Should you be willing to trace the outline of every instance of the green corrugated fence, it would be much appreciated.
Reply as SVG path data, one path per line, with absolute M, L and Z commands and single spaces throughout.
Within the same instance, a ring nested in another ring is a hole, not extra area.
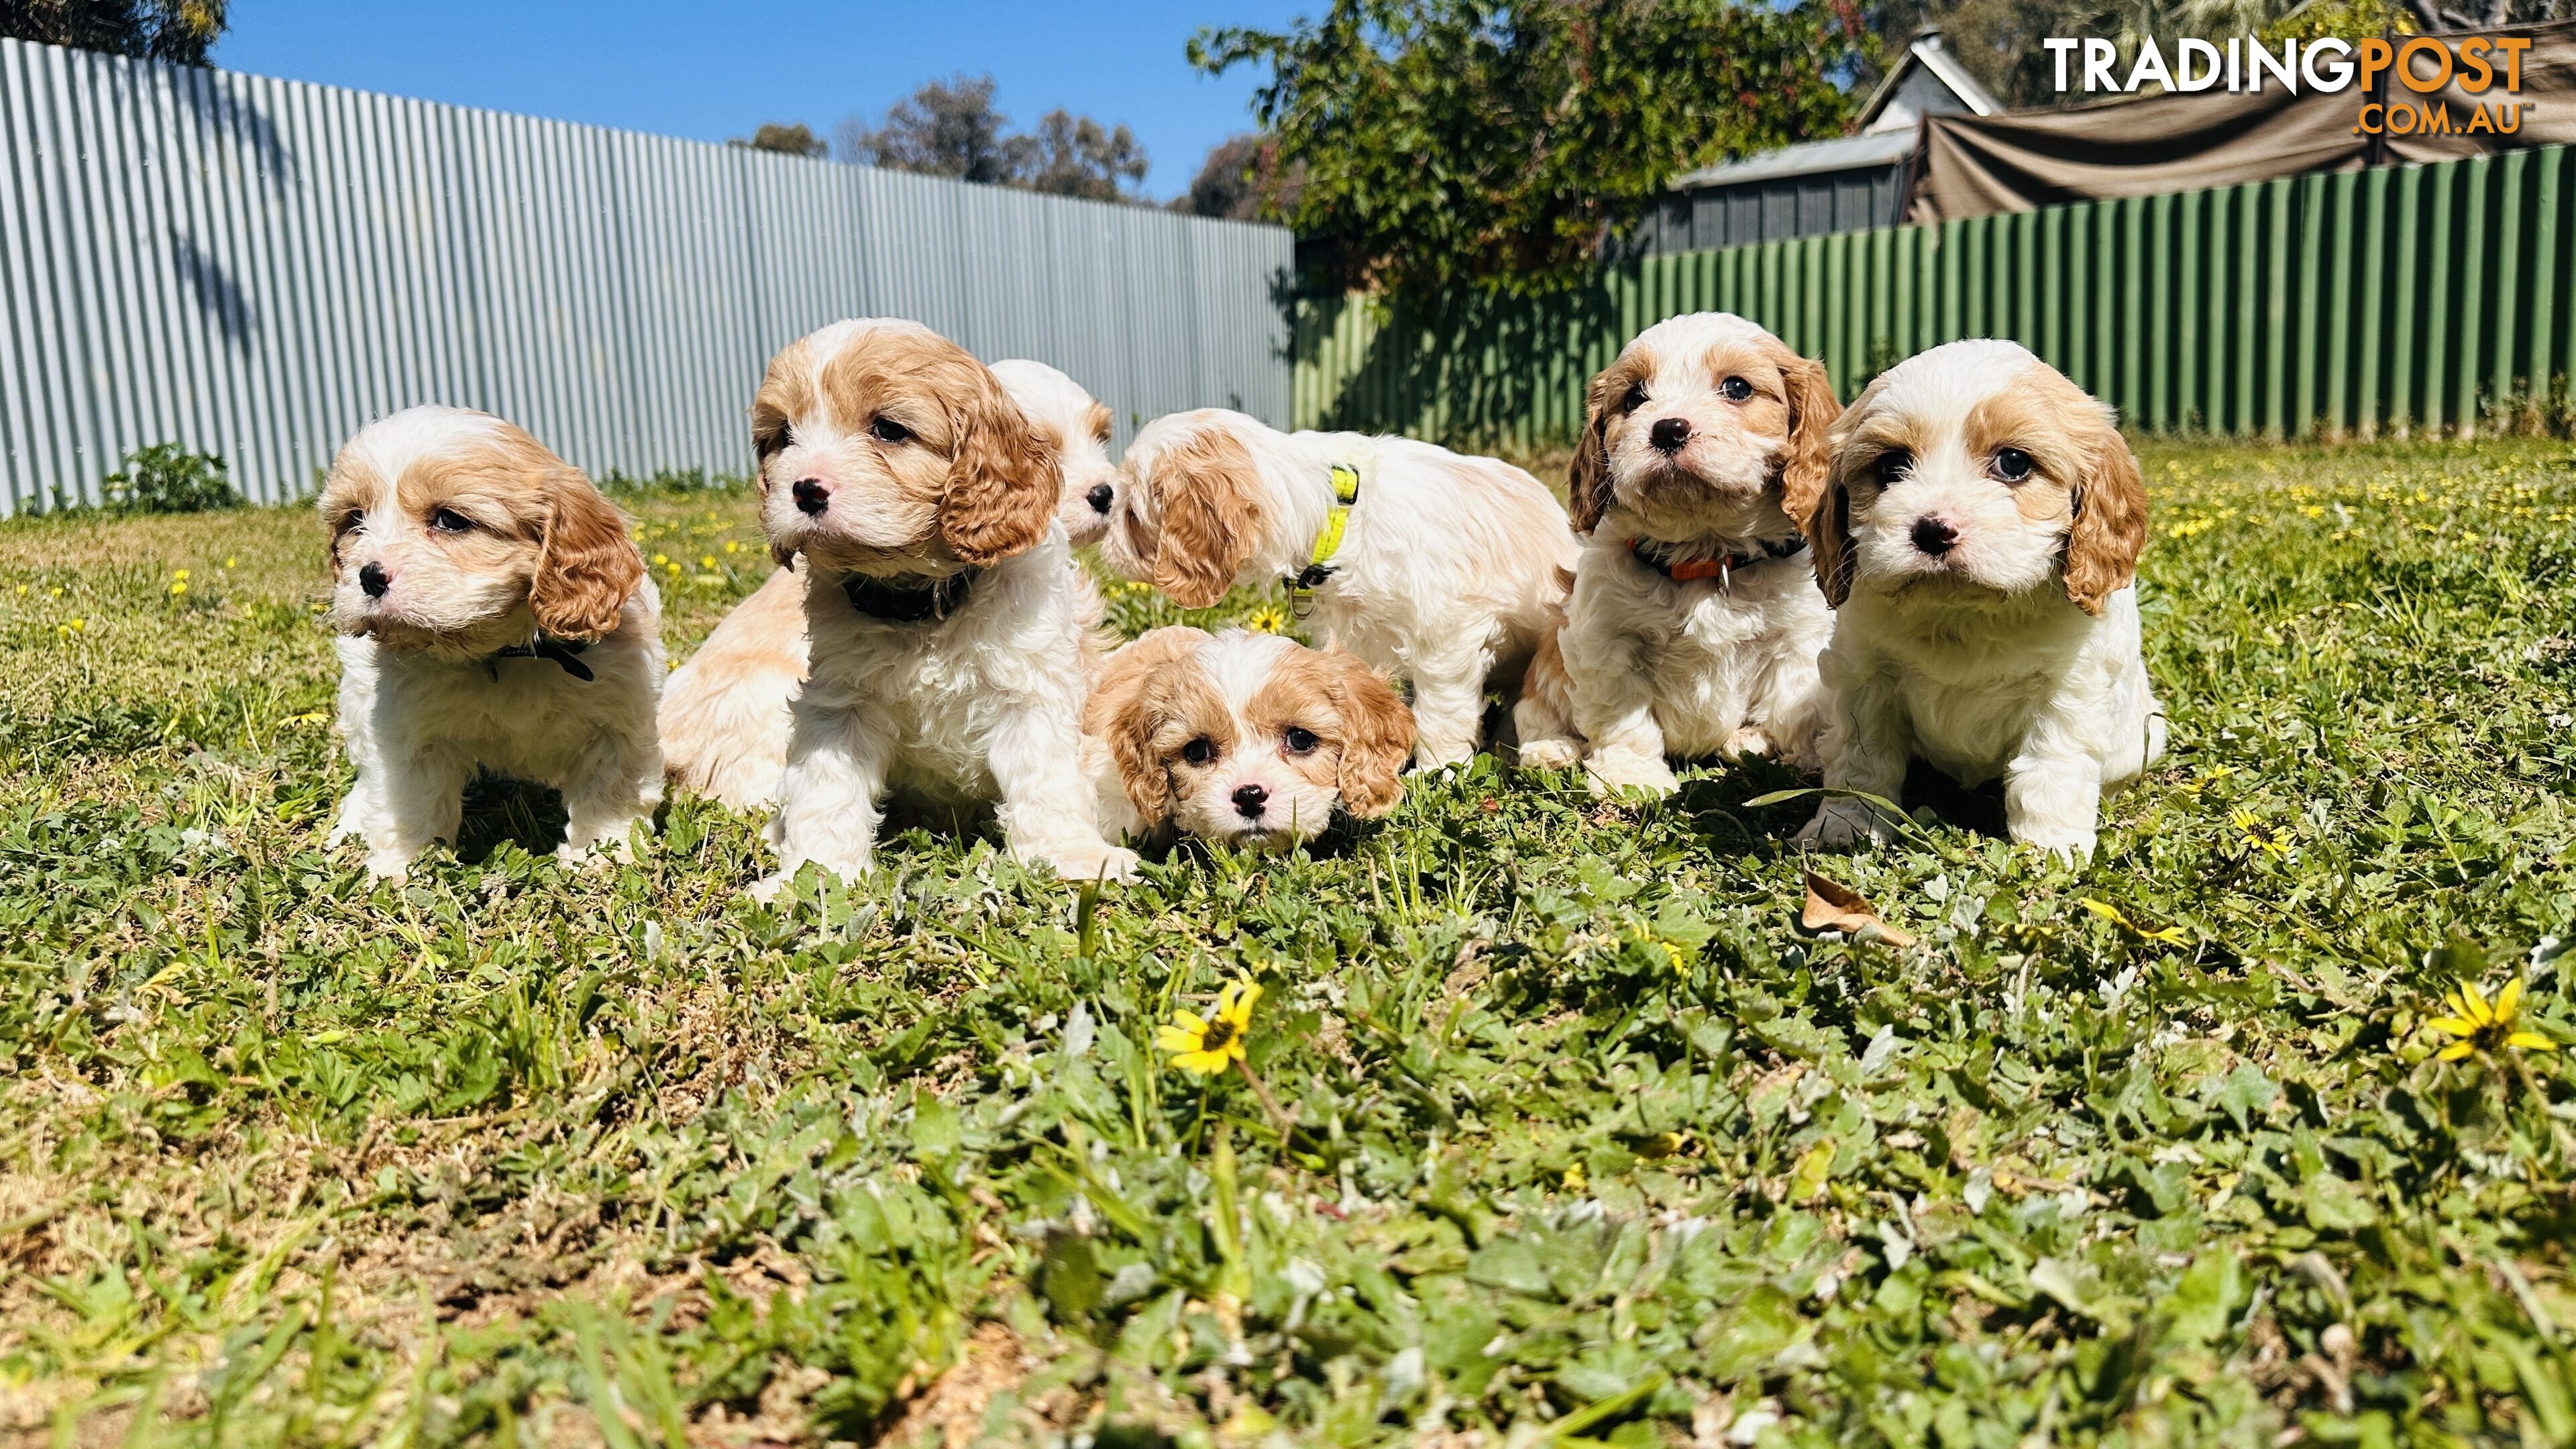
M 2419 166 L 2384 168 L 1651 258 L 1610 268 L 1575 289 L 1531 300 L 1458 291 L 1436 298 L 1310 298 L 1299 302 L 1293 406 L 1299 425 L 1407 433 L 1456 443 L 1525 448 L 1569 440 L 1581 429 L 1585 383 L 1637 331 L 1666 316 L 1698 310 L 1730 310 L 1757 320 L 1827 366 L 1843 398 L 1899 359 L 1943 341 L 1984 335 L 2015 338 L 2118 407 L 2129 426 L 2151 432 L 2290 437 L 2455 432 L 2566 423 L 2576 359 L 2576 149 L 2560 146 Z

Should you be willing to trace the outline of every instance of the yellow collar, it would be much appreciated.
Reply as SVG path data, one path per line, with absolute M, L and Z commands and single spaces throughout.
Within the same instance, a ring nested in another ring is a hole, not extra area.
M 1335 501 L 1311 548 L 1309 563 L 1295 576 L 1285 581 L 1292 600 L 1302 601 L 1336 571 L 1332 563 L 1344 541 L 1350 512 L 1360 492 L 1361 476 L 1356 467 L 1342 463 L 1328 465 Z

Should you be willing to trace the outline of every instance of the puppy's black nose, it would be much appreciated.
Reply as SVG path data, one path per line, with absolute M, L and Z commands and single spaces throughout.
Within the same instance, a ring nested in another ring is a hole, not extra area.
M 1104 482 L 1095 485 L 1087 491 L 1085 498 L 1091 508 L 1096 512 L 1104 516 L 1108 514 L 1114 500 L 1114 491 L 1111 484 Z
M 1926 516 L 1917 520 L 1911 531 L 1911 538 L 1915 547 L 1924 554 L 1937 557 L 1945 554 L 1953 548 L 1957 540 L 1956 530 L 1948 523 L 1936 517 Z
M 1650 430 L 1650 441 L 1655 448 L 1667 454 L 1676 453 L 1686 445 L 1691 435 L 1691 425 L 1685 418 L 1667 417 L 1655 421 Z
M 1231 798 L 1238 812 L 1248 820 L 1258 819 L 1265 810 L 1269 792 L 1260 784 L 1244 784 L 1233 790 Z
M 819 516 L 827 510 L 831 491 L 818 479 L 807 478 L 795 481 L 791 490 L 796 507 L 802 512 L 810 516 Z
M 377 562 L 369 562 L 359 570 L 359 581 L 363 592 L 371 599 L 381 599 L 390 588 L 390 577 Z

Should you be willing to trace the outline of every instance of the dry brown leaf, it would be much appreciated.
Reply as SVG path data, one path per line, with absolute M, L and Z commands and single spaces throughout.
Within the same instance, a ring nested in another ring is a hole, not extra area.
M 1876 939 L 1898 949 L 1913 944 L 1916 936 L 1883 920 L 1866 899 L 1851 889 L 1810 871 L 1805 874 L 1807 897 L 1800 924 L 1809 931 L 1838 930 L 1857 939 Z

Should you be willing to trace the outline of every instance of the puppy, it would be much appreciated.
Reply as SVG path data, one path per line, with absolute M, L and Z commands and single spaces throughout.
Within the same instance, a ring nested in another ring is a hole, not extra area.
M 1149 632 L 1113 655 L 1084 711 L 1086 765 L 1101 789 L 1102 818 L 1136 837 L 1181 833 L 1258 848 L 1290 848 L 1323 832 L 1338 807 L 1359 818 L 1383 817 L 1402 797 L 1400 773 L 1414 746 L 1414 716 L 1390 686 L 1358 659 L 1340 650 L 1316 651 L 1279 636 L 1233 628 L 1214 637 L 1193 627 L 1166 627 Z
M 790 703 L 806 677 L 805 574 L 800 564 L 781 568 L 728 615 L 664 686 L 660 723 L 663 753 L 672 781 L 742 811 L 773 806 L 787 750 Z M 1109 411 L 1063 373 L 1043 363 L 1015 358 L 992 364 L 993 375 L 1026 418 L 1041 445 L 1054 448 L 1062 474 L 1058 514 L 1075 543 L 1096 540 L 1105 527 L 1115 472 L 1105 449 L 1113 421 Z
M 2107 408 L 2016 343 L 1978 339 L 1939 346 L 1893 368 L 1870 385 L 1835 427 L 1830 478 L 1809 529 L 1818 581 L 1839 612 L 1821 670 L 1835 702 L 1824 749 L 1826 785 L 1897 800 L 1911 757 L 1920 757 L 1969 787 L 2002 777 L 2009 835 L 2073 862 L 2093 852 L 2101 794 L 2135 778 L 2163 754 L 2167 726 L 2143 664 L 2133 577 L 2148 525 L 2140 473 Z M 1887 825 L 1865 801 L 1830 797 L 1801 838 L 1832 846 L 1883 836 Z
M 1044 363 L 1025 359 L 1008 359 L 991 364 L 993 373 L 1008 394 L 1058 454 L 1062 478 L 1058 514 L 1074 547 L 1096 543 L 1106 531 L 1114 498 L 1116 469 L 1107 452 L 1115 419 L 1109 410 L 1066 374 Z
M 1055 456 L 989 370 L 952 342 L 913 322 L 866 320 L 833 323 L 774 356 L 751 409 L 761 523 L 782 566 L 802 557 L 808 674 L 790 707 L 790 729 L 770 833 L 781 868 L 756 889 L 766 898 L 810 860 L 848 879 L 868 870 L 884 795 L 897 787 L 940 799 L 993 802 L 1010 851 L 1024 862 L 1046 862 L 1067 880 L 1129 875 L 1136 857 L 1101 839 L 1080 760 L 1080 713 L 1092 669 L 1086 658 L 1096 598 L 1072 561 L 1058 517 L 1059 475 Z
M 1121 466 L 1101 555 L 1114 571 L 1155 586 L 1187 608 L 1213 605 L 1233 586 L 1281 580 L 1321 635 L 1390 677 L 1410 682 L 1419 730 L 1415 757 L 1425 767 L 1461 762 L 1476 751 L 1487 688 L 1514 689 L 1559 604 L 1576 547 L 1563 510 L 1543 486 L 1516 467 L 1410 440 L 1341 433 L 1282 433 L 1240 413 L 1208 408 L 1158 419 L 1137 434 Z
M 1801 528 L 1825 482 L 1828 430 L 1841 410 L 1824 370 L 1754 323 L 1728 313 L 1703 313 L 1672 318 L 1642 332 L 1590 385 L 1586 429 L 1568 478 L 1574 525 L 1585 536 L 1562 631 L 1543 644 L 1514 715 L 1524 764 L 1564 769 L 1583 756 L 1595 789 L 1668 793 L 1677 783 L 1666 759 L 1770 753 L 1812 770 L 1824 707 L 1815 664 L 1833 617 L 1807 563 Z
M 342 671 L 338 724 L 357 775 L 331 838 L 361 840 L 371 874 L 399 878 L 431 840 L 455 841 L 466 784 L 482 769 L 560 789 L 570 821 L 558 857 L 572 863 L 605 845 L 623 853 L 629 830 L 648 824 L 661 795 L 662 764 L 652 720 L 663 674 L 658 597 L 623 519 L 582 474 L 514 425 L 480 412 L 425 405 L 376 421 L 348 441 L 337 455 L 319 506 L 331 531 L 332 613 Z

